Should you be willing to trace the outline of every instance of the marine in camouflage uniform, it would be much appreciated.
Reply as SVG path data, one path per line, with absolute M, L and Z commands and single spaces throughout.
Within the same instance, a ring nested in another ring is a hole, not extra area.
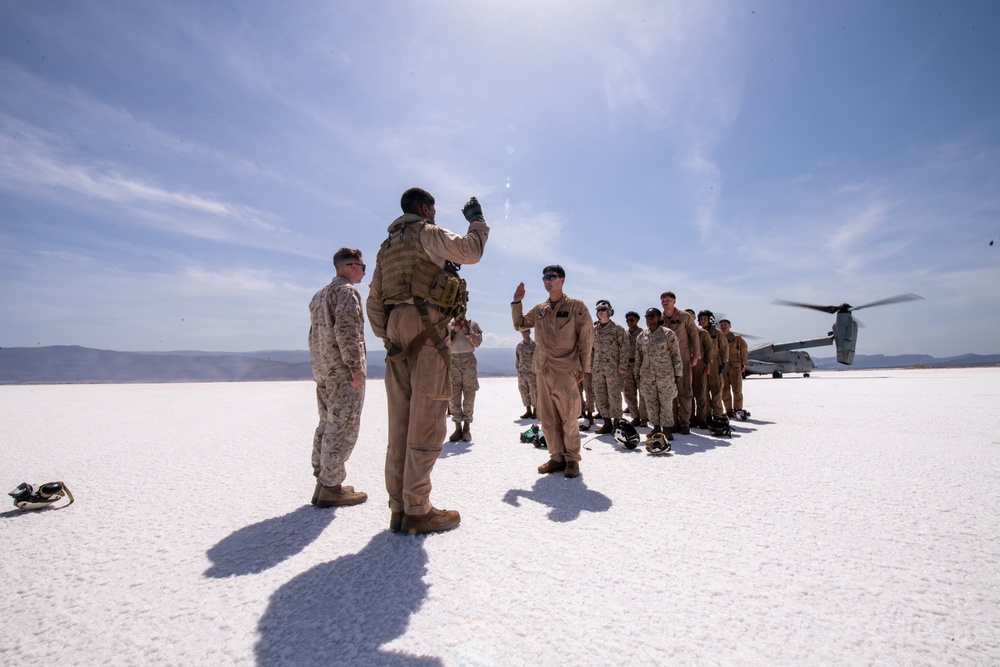
M 414 534 L 452 529 L 461 522 L 458 511 L 435 509 L 430 502 L 431 473 L 443 447 L 447 428 L 445 414 L 451 395 L 448 363 L 450 339 L 445 329 L 452 316 L 448 312 L 460 302 L 463 308 L 465 300 L 459 297 L 465 286 L 449 264 L 472 264 L 481 260 L 490 230 L 484 220 L 479 203 L 473 197 L 462 210 L 470 226 L 463 236 L 435 225 L 435 199 L 423 189 L 411 188 L 401 198 L 402 215 L 388 227 L 388 236 L 380 248 L 366 305 L 369 324 L 376 336 L 383 340 L 387 350 L 385 386 L 387 396 L 388 432 L 385 477 L 391 513 L 389 529 Z
M 364 315 L 359 294 L 353 286 L 363 278 L 365 270 L 359 250 L 343 248 L 333 257 L 337 275 L 332 282 L 314 295 L 309 306 L 311 324 L 308 337 L 311 367 L 315 382 L 319 422 L 314 435 L 311 462 L 317 484 L 312 503 L 321 507 L 358 504 L 366 499 L 368 495 L 341 485 L 347 475 L 345 465 L 355 446 L 359 432 L 360 419 L 365 397 L 366 351 L 364 336 Z
M 635 353 L 636 339 L 642 331 L 637 325 L 640 316 L 632 310 L 626 314 L 628 345 L 628 368 L 622 379 L 623 396 L 627 407 L 632 417 L 631 426 L 642 426 L 646 420 L 645 407 L 641 402 L 635 377 Z
M 748 357 L 748 345 L 740 334 L 731 331 L 731 321 L 723 318 L 719 323 L 720 330 L 726 339 L 729 349 L 729 359 L 723 379 L 722 398 L 728 416 L 735 417 L 735 410 L 743 410 L 743 395 L 742 391 L 743 375 Z
M 522 402 L 526 410 L 521 419 L 537 418 L 534 408 L 536 404 L 537 386 L 536 377 L 532 367 L 536 344 L 531 338 L 531 330 L 522 332 L 523 340 L 517 345 L 515 353 L 518 378 L 518 386 Z
M 640 389 L 645 401 L 649 421 L 652 427 L 650 434 L 663 433 L 671 440 L 671 428 L 674 424 L 673 401 L 677 394 L 677 388 L 683 372 L 683 362 L 677 337 L 671 329 L 661 325 L 661 312 L 655 308 L 649 308 L 645 315 L 647 328 L 638 335 L 636 346 L 636 367 Z
M 622 417 L 621 379 L 628 368 L 628 337 L 623 327 L 609 320 L 614 312 L 608 300 L 599 300 L 596 305 L 597 321 L 594 325 L 592 368 L 591 376 L 597 407 L 605 422 L 596 433 L 603 434 L 611 434 Z
M 482 343 L 483 331 L 477 323 L 462 316 L 454 319 L 451 335 L 451 384 L 452 388 L 450 411 L 456 430 L 448 439 L 453 442 L 459 441 L 471 441 L 470 425 L 473 420 L 476 393 L 479 388 L 476 357 L 473 350 Z

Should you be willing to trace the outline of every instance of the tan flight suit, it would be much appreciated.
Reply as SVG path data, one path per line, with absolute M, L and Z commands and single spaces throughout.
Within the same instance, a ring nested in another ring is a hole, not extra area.
M 626 405 L 633 419 L 640 419 L 646 422 L 646 417 L 644 409 L 640 404 L 636 379 L 635 357 L 636 339 L 643 329 L 636 328 L 634 332 L 626 329 L 626 333 L 628 344 L 628 365 L 627 370 L 622 380 L 623 394 Z
M 699 342 L 699 361 L 697 365 L 691 367 L 693 403 L 692 408 L 692 421 L 696 423 L 704 422 L 709 412 L 709 393 L 707 379 L 704 374 L 705 365 L 711 353 L 712 343 L 711 335 L 704 329 L 698 328 Z
M 743 409 L 742 376 L 748 356 L 748 345 L 740 335 L 731 331 L 726 338 L 729 351 L 729 360 L 723 379 L 722 397 L 727 413 Z
M 591 378 L 597 408 L 603 418 L 618 422 L 622 417 L 622 384 L 623 374 L 619 371 L 627 371 L 629 350 L 628 336 L 623 326 L 609 321 L 606 325 L 598 321 L 594 325 L 594 335 Z
M 683 373 L 682 378 L 678 383 L 678 395 L 675 401 L 675 418 L 680 427 L 689 427 L 692 414 L 692 374 L 690 366 L 690 362 L 700 343 L 694 318 L 688 313 L 675 306 L 673 314 L 668 317 L 665 312 L 662 317 L 663 324 L 672 330 L 677 335 L 683 363 Z
M 316 293 L 309 304 L 311 325 L 308 339 L 313 376 L 315 381 L 319 423 L 315 431 L 311 461 L 314 474 L 322 485 L 333 487 L 342 483 L 346 476 L 345 464 L 352 452 L 357 440 L 366 387 L 363 382 L 357 389 L 351 386 L 351 376 L 355 373 L 367 374 L 364 334 L 364 316 L 358 291 L 344 277 L 336 277 L 330 284 Z
M 536 347 L 534 340 L 522 341 L 517 345 L 515 354 L 518 377 L 518 386 L 521 397 L 522 403 L 527 410 L 536 405 L 537 390 L 535 374 L 533 370 L 533 360 Z
M 720 372 L 721 364 L 728 364 L 729 354 L 729 348 L 724 336 L 717 328 L 713 327 L 708 329 L 700 329 L 701 333 L 707 333 L 709 342 L 707 348 L 709 352 L 706 363 L 709 370 L 708 376 L 703 375 L 706 398 L 703 409 L 701 401 L 698 407 L 698 422 L 705 422 L 709 416 L 722 417 L 725 413 L 722 397 L 722 390 L 723 376 Z
M 479 324 L 471 320 L 466 320 L 469 333 L 451 331 L 451 384 L 452 390 L 450 408 L 452 419 L 456 424 L 473 421 L 476 393 L 479 388 L 476 357 L 472 351 L 482 343 L 483 332 Z
M 554 307 L 548 300 L 538 304 L 526 313 L 522 313 L 522 303 L 516 302 L 511 304 L 513 327 L 519 331 L 535 328 L 536 350 L 533 363 L 537 381 L 537 404 L 536 409 L 551 459 L 555 461 L 581 461 L 581 443 L 578 419 L 581 409 L 581 403 L 576 374 L 580 372 L 590 372 L 593 336 L 593 320 L 584 302 L 565 295 Z
M 451 396 L 448 361 L 428 338 L 411 363 L 408 359 L 393 361 L 387 356 L 385 383 L 388 415 L 388 442 L 385 473 L 390 510 L 401 511 L 408 515 L 422 515 L 430 511 L 431 473 L 443 446 L 446 433 L 445 413 Z M 372 331 L 388 345 L 404 349 L 425 330 L 419 309 L 412 303 L 405 302 L 394 305 L 387 317 L 382 288 L 381 250 L 372 277 L 366 310 Z M 421 232 L 420 243 L 432 261 L 440 268 L 446 260 L 459 264 L 473 264 L 481 259 L 490 229 L 483 221 L 469 223 L 468 233 L 463 236 L 429 223 Z M 424 220 L 417 215 L 405 214 L 389 225 L 389 234 L 399 233 L 402 223 L 411 224 Z M 427 309 L 429 321 L 436 325 L 451 318 L 429 303 Z M 451 342 L 446 333 L 444 339 Z
M 640 388 L 644 400 L 650 426 L 668 428 L 674 425 L 673 401 L 676 396 L 683 369 L 682 357 L 676 334 L 672 330 L 660 325 L 655 331 L 644 329 L 637 338 L 636 349 L 636 366 Z

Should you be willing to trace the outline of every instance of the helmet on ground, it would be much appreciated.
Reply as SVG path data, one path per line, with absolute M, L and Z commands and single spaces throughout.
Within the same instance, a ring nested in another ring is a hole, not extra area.
M 711 328 L 716 326 L 716 322 L 714 314 L 709 310 L 703 310 L 698 313 L 697 319 L 700 324 L 700 321 L 703 316 L 707 316 L 709 321 L 708 327 Z
M 36 485 L 25 483 L 20 484 L 16 489 L 8 494 L 14 499 L 14 504 L 17 508 L 29 510 L 49 508 L 60 509 L 68 506 L 74 502 L 73 495 L 63 482 L 52 482 Z M 66 504 L 56 506 L 56 502 L 65 497 L 69 500 Z
M 613 436 L 618 443 L 631 450 L 636 448 L 640 441 L 639 435 L 635 428 L 625 421 L 620 421 L 614 431 Z
M 747 421 L 750 416 L 750 412 L 744 409 L 740 409 L 735 411 L 735 416 L 737 420 L 743 421 Z
M 723 436 L 721 435 L 730 436 L 732 432 L 728 417 L 723 415 L 721 416 L 711 416 L 707 419 L 707 423 L 709 431 L 712 435 Z
M 660 453 L 669 452 L 671 449 L 671 444 L 663 433 L 654 433 L 646 440 L 646 450 L 651 453 Z
M 595 308 L 598 309 L 602 307 L 606 307 L 609 312 L 609 317 L 614 315 L 614 310 L 609 301 L 604 299 L 597 301 Z

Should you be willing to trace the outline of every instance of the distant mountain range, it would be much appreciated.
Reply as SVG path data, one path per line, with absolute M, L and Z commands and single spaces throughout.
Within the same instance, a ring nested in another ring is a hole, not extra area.
M 307 380 L 312 379 L 308 352 L 275 350 L 239 353 L 188 351 L 164 352 L 121 352 L 72 346 L 51 346 L 28 348 L 0 348 L 0 384 L 123 383 L 200 382 Z M 812 358 L 819 370 L 926 367 L 986 366 L 1000 365 L 1000 355 L 965 355 L 939 359 L 928 355 L 857 355 L 853 367 L 837 364 L 835 358 Z M 516 375 L 514 349 L 480 348 L 476 352 L 480 377 L 506 377 Z M 384 351 L 368 352 L 369 378 L 383 378 L 385 370 Z

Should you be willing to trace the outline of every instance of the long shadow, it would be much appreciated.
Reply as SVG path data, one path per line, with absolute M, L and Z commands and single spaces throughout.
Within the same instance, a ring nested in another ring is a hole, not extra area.
M 206 552 L 213 565 L 205 571 L 204 576 L 211 578 L 219 578 L 260 573 L 299 553 L 315 540 L 335 517 L 332 509 L 319 509 L 310 505 L 306 505 L 288 514 L 268 519 L 240 529 L 225 538 Z
M 611 499 L 601 493 L 587 488 L 582 478 L 566 479 L 559 473 L 541 476 L 536 482 L 531 490 L 511 489 L 503 497 L 504 502 L 516 507 L 520 506 L 520 499 L 530 500 L 552 508 L 547 517 L 553 522 L 566 522 L 576 520 L 584 511 L 595 512 L 604 512 L 610 509 L 612 505 Z
M 692 431 L 691 435 L 681 436 L 675 436 L 675 440 L 672 443 L 672 453 L 683 456 L 702 453 L 718 448 L 730 446 L 733 442 L 733 437 L 705 435 L 696 434 Z
M 474 441 L 460 441 L 456 442 L 445 442 L 440 455 L 439 458 L 446 458 L 463 455 L 469 452 L 471 447 L 474 443 Z
M 360 552 L 317 565 L 290 580 L 274 593 L 258 626 L 259 639 L 255 651 L 258 665 L 356 665 L 425 666 L 442 665 L 441 659 L 384 650 L 380 647 L 405 633 L 411 615 L 418 611 L 427 595 L 428 586 L 423 579 L 427 570 L 427 557 L 422 540 L 407 539 L 386 530 L 376 535 Z

